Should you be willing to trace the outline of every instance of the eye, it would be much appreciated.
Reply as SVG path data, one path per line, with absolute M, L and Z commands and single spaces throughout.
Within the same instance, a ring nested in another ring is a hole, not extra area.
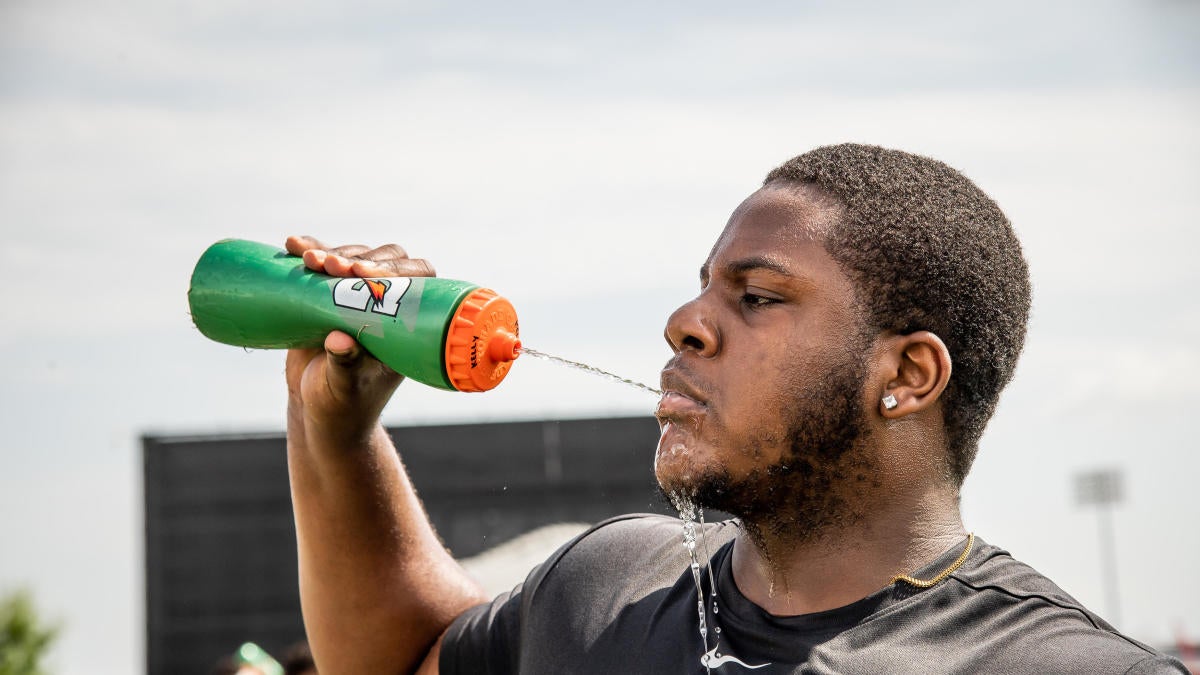
M 741 297 L 740 300 L 743 305 L 751 309 L 758 309 L 780 302 L 778 299 L 756 294 L 752 292 L 744 292 Z

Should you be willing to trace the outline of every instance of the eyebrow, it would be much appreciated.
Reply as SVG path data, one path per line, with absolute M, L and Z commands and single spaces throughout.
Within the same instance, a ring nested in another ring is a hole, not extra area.
M 765 256 L 752 256 L 732 261 L 724 267 L 724 273 L 729 276 L 739 276 L 751 271 L 764 270 L 788 277 L 801 278 L 782 264 Z M 700 268 L 700 278 L 702 282 L 708 279 L 709 273 L 709 266 L 707 263 Z

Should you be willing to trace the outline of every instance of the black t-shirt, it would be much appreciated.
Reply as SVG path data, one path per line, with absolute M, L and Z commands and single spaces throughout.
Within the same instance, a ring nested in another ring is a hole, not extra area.
M 467 611 L 450 626 L 439 657 L 443 675 L 485 673 L 559 674 L 742 673 L 1186 673 L 1182 665 L 1121 634 L 1037 572 L 977 538 L 967 560 L 946 579 L 926 590 L 899 581 L 855 603 L 828 611 L 792 617 L 773 617 L 745 598 L 736 588 L 731 571 L 732 541 L 739 528 L 735 520 L 706 525 L 697 547 L 702 567 L 710 555 L 717 606 L 714 610 L 708 570 L 700 568 L 708 635 L 701 637 L 696 583 L 679 520 L 658 516 L 627 516 L 603 522 L 561 548 L 511 592 Z M 912 575 L 920 579 L 932 577 L 952 564 L 962 551 L 966 540 Z M 710 672 L 701 662 L 708 649 Z

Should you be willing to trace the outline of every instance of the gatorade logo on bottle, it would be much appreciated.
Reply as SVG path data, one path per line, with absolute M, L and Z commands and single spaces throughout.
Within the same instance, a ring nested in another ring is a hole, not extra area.
M 411 278 L 402 277 L 374 278 L 368 279 L 344 278 L 337 282 L 332 289 L 333 301 L 337 306 L 364 312 L 370 311 L 376 313 L 396 317 L 401 301 L 411 284 Z

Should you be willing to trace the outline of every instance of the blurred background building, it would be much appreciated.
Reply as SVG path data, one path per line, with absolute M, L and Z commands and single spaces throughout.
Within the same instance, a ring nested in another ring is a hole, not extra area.
M 295 532 L 290 499 L 284 437 L 278 434 L 257 435 L 147 436 L 142 440 L 145 475 L 147 671 L 151 675 L 204 675 L 217 657 L 250 640 L 273 653 L 304 638 L 298 593 Z M 406 427 L 389 429 L 437 531 L 450 550 L 491 594 L 520 582 L 531 567 L 588 525 L 612 516 L 635 512 L 666 512 L 649 467 L 659 428 L 652 417 L 617 418 Z

